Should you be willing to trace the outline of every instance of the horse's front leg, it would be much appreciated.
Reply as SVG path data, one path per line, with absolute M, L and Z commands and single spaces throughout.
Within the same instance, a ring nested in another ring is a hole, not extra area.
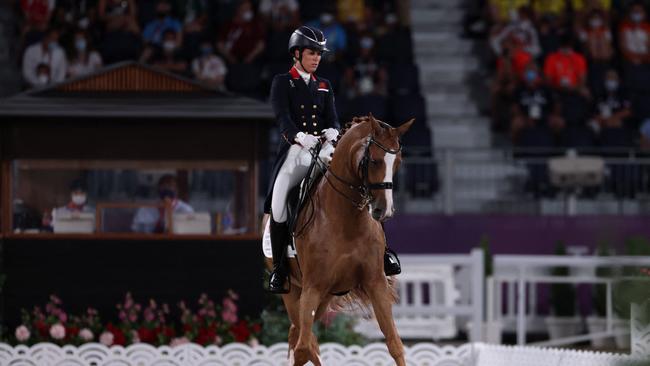
M 299 334 L 299 309 L 301 290 L 298 286 L 293 286 L 290 293 L 282 295 L 282 298 L 291 324 L 288 335 L 288 358 L 290 366 L 294 364 L 294 353 Z
M 365 286 L 370 298 L 374 312 L 380 328 L 385 337 L 387 346 L 390 354 L 394 359 L 398 366 L 405 366 L 404 349 L 392 316 L 392 297 L 390 288 L 386 279 L 383 275 Z
M 295 359 L 294 366 L 301 366 L 310 361 L 316 366 L 321 365 L 318 353 L 317 344 L 315 337 L 312 331 L 312 327 L 316 317 L 318 308 L 322 300 L 322 293 L 313 287 L 304 288 L 300 298 L 299 321 L 299 333 L 298 342 L 295 349 Z

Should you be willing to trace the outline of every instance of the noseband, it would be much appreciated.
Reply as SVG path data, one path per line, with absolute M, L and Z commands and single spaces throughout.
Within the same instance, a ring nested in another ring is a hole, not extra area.
M 328 180 L 333 189 L 347 199 L 352 202 L 352 204 L 360 210 L 362 210 L 373 200 L 372 190 L 384 190 L 393 189 L 393 182 L 370 183 L 368 180 L 368 174 L 370 158 L 370 147 L 373 143 L 375 145 L 387 153 L 397 155 L 402 149 L 401 143 L 397 149 L 391 149 L 383 145 L 375 140 L 374 136 L 370 136 L 366 145 L 363 156 L 358 166 L 358 173 L 361 178 L 361 185 L 355 185 L 341 178 L 328 168 L 328 170 L 336 179 L 345 184 L 351 189 L 358 192 L 361 197 L 361 201 L 358 202 L 339 190 Z

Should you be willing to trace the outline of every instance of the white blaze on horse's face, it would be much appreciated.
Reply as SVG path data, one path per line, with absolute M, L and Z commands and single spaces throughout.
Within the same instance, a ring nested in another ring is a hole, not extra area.
M 393 182 L 393 170 L 395 161 L 397 154 L 385 153 L 384 157 L 385 167 L 385 176 L 383 182 Z M 393 216 L 394 211 L 393 200 L 393 189 L 384 189 L 386 203 L 385 210 L 382 216 L 381 221 L 389 218 Z

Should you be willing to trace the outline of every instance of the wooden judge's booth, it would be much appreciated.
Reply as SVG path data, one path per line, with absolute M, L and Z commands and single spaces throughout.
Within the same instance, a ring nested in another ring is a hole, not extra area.
M 190 80 L 129 61 L 111 66 L 91 75 L 48 87 L 34 90 L 0 101 L 0 273 L 7 278 L 0 292 L 3 322 L 12 329 L 20 320 L 20 309 L 46 304 L 50 293 L 61 297 L 67 310 L 75 314 L 94 306 L 108 320 L 116 315 L 115 305 L 130 291 L 136 300 L 145 304 L 150 297 L 173 307 L 181 300 L 194 304 L 202 292 L 218 301 L 229 288 L 240 294 L 240 314 L 259 315 L 263 302 L 263 259 L 261 251 L 259 165 L 268 159 L 268 130 L 272 123 L 272 112 L 266 103 L 214 91 Z M 158 180 L 168 174 L 176 178 L 177 198 L 193 208 L 193 214 L 178 214 L 158 197 Z M 87 209 L 80 215 L 66 212 L 74 185 L 70 182 L 81 182 L 88 195 Z M 139 217 L 148 212 L 164 214 L 164 229 L 152 232 L 139 224 Z

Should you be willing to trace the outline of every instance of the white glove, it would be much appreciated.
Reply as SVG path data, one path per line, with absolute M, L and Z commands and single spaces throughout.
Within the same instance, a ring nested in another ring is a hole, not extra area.
M 312 148 L 318 143 L 318 139 L 314 136 L 309 134 L 306 134 L 302 132 L 298 132 L 295 137 L 295 141 L 302 146 L 307 149 L 311 149 Z
M 332 128 L 328 128 L 323 130 L 322 131 L 327 140 L 332 142 L 336 140 L 339 134 L 339 133 L 336 129 Z

